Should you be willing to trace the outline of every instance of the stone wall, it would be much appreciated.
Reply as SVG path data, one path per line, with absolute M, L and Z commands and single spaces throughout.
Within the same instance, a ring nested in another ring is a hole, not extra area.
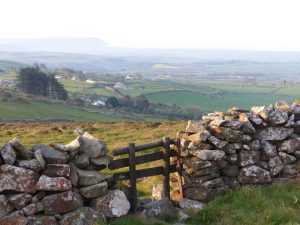
M 53 225 L 94 224 L 100 221 L 106 221 L 111 218 L 123 216 L 128 213 L 130 206 L 129 202 L 123 192 L 113 188 L 113 183 L 112 176 L 107 176 L 98 171 L 106 168 L 110 161 L 110 157 L 107 154 L 107 148 L 104 143 L 87 133 L 82 134 L 72 142 L 66 145 L 56 144 L 49 146 L 41 144 L 34 145 L 28 150 L 18 139 L 14 139 L 2 147 L 0 153 L 0 225 L 24 225 L 28 224 L 37 225 Z
M 278 102 L 273 106 L 253 106 L 250 111 L 236 108 L 229 109 L 226 113 L 220 112 L 210 113 L 202 117 L 201 121 L 189 121 L 186 130 L 188 135 L 181 137 L 181 145 L 185 156 L 183 159 L 184 175 L 184 197 L 201 201 L 207 201 L 218 195 L 223 194 L 230 190 L 242 185 L 255 184 L 268 184 L 273 182 L 277 178 L 281 178 L 294 177 L 298 175 L 297 166 L 300 155 L 300 104 L 298 101 L 291 104 L 284 102 Z

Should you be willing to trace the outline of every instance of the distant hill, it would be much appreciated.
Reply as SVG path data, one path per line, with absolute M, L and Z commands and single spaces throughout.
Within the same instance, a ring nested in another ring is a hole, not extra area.
M 0 70 L 5 70 L 17 68 L 24 67 L 28 65 L 26 64 L 12 61 L 0 60 Z
M 55 52 L 78 53 L 92 53 L 96 50 L 108 45 L 102 40 L 97 38 L 4 38 L 6 39 L 0 38 L 0 51 L 13 52 Z

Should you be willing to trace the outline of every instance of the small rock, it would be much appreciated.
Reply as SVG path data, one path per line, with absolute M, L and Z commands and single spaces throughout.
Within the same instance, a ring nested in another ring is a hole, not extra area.
M 209 138 L 207 137 L 211 136 L 210 132 L 207 130 L 201 130 L 201 131 L 194 134 L 188 136 L 188 140 L 190 141 L 197 142 L 204 142 Z
M 190 155 L 191 154 L 201 159 L 202 160 L 206 160 L 211 161 L 224 159 L 225 157 L 225 153 L 221 150 L 198 150 L 194 151 L 190 151 Z
M 181 223 L 187 221 L 190 217 L 189 215 L 185 213 L 182 209 L 176 208 L 178 220 L 179 223 L 173 224 L 176 225 L 185 225 L 183 224 Z
M 275 146 L 271 144 L 267 141 L 263 140 L 260 141 L 262 148 L 262 154 L 263 152 L 266 157 L 266 160 L 268 160 L 277 156 L 277 153 L 276 146 Z
M 259 141 L 260 140 L 255 140 L 249 143 L 248 144 L 248 145 L 250 149 L 250 150 L 255 151 L 257 151 L 261 149 L 261 145 Z
M 18 167 L 19 166 L 23 168 L 32 170 L 36 172 L 40 172 L 42 169 L 42 167 L 38 160 L 34 159 L 32 159 L 30 160 L 19 161 L 18 163 Z
M 106 155 L 108 151 L 105 143 L 95 138 L 91 135 L 89 133 L 85 132 L 79 139 L 80 146 L 80 150 L 78 151 L 84 152 L 88 154 L 90 158 L 98 158 L 98 157 Z
M 204 203 L 197 201 L 185 198 L 180 201 L 179 202 L 179 207 L 182 209 L 188 214 L 194 215 L 198 213 L 202 210 L 203 210 L 206 205 Z
M 195 171 L 196 170 L 204 169 L 205 168 L 209 167 L 213 165 L 210 161 L 204 161 L 200 159 L 197 157 L 186 157 L 184 158 L 183 159 L 183 164 Z
M 123 216 L 127 214 L 130 208 L 130 204 L 125 195 L 122 191 L 118 190 L 113 190 L 115 191 L 108 191 L 110 192 L 106 195 L 92 200 L 91 203 L 92 209 L 93 207 L 96 211 L 100 211 L 108 218 L 112 218 L 119 217 Z
M 44 175 L 42 175 L 39 179 L 39 180 L 36 186 L 37 190 L 52 191 L 65 191 L 70 190 L 72 189 L 72 185 L 70 181 L 63 177 L 48 177 Z
M 284 111 L 280 110 L 276 110 L 278 109 L 275 110 L 271 112 L 269 117 L 268 120 L 269 123 L 274 126 L 281 125 L 287 122 L 288 118 L 288 113 Z
M 102 174 L 95 171 L 88 171 L 82 170 L 77 168 L 78 181 L 78 185 L 81 186 L 87 186 L 97 184 L 105 180 L 105 176 Z
M 42 155 L 44 159 L 45 159 L 47 163 L 52 164 L 62 164 L 66 163 L 69 159 L 69 157 L 67 153 L 58 151 L 54 149 L 51 149 L 45 145 L 41 144 L 37 144 L 32 147 L 34 151 L 42 150 L 41 151 Z
M 239 166 L 241 166 L 243 167 L 251 165 L 256 163 L 259 159 L 259 152 L 257 151 L 248 151 L 242 150 L 238 155 L 238 160 Z
M 82 153 L 80 154 L 76 157 L 74 162 L 75 166 L 81 169 L 87 169 L 89 165 L 89 155 L 86 153 Z
M 272 111 L 273 110 L 269 107 L 263 106 L 253 106 L 251 109 L 252 112 L 256 115 L 260 116 L 263 120 L 267 121 L 267 118 L 268 120 L 270 114 Z
M 33 220 L 32 225 L 58 225 L 56 218 L 53 216 L 47 216 L 39 215 L 34 217 L 34 222 Z
M 224 148 L 228 143 L 226 141 L 222 141 L 217 138 L 213 136 L 210 136 L 208 139 L 209 142 L 215 146 L 220 149 Z
M 285 139 L 294 132 L 293 128 L 277 127 L 268 127 L 257 131 L 257 135 L 258 139 L 262 140 L 271 141 L 280 141 Z
M 63 217 L 60 221 L 60 225 L 92 225 L 100 223 L 98 222 L 102 222 L 106 223 L 106 219 L 104 215 L 102 214 L 101 210 L 95 210 L 89 207 L 83 207 L 63 215 Z
M 26 225 L 30 222 L 29 221 L 24 215 L 22 211 L 15 211 L 8 215 L 7 215 L 0 220 L 0 225 Z
M 240 143 L 231 143 L 233 144 L 229 144 L 225 146 L 222 150 L 227 154 L 235 154 L 237 150 L 241 149 L 241 145 L 242 146 Z
M 239 176 L 238 178 L 240 183 L 243 184 L 263 184 L 270 183 L 271 181 L 271 177 L 269 172 L 257 166 L 253 165 L 252 165 L 240 169 Z
M 67 164 L 48 164 L 45 171 L 44 170 L 43 175 L 45 175 L 49 177 L 69 177 L 70 175 L 70 166 Z
M 16 159 L 16 153 L 11 144 L 7 144 L 3 146 L 0 150 L 1 155 L 3 160 L 4 160 L 5 164 L 12 165 L 15 163 Z
M 42 202 L 44 209 L 45 216 L 46 215 L 52 215 L 69 212 L 77 209 L 81 207 L 83 204 L 82 198 L 77 194 L 73 192 L 69 191 L 61 193 L 50 195 L 43 198 Z
M 19 139 L 15 138 L 13 139 L 9 142 L 13 147 L 17 154 L 21 159 L 25 159 L 27 160 L 31 158 L 31 155 L 30 155 L 28 150 L 22 143 Z
M 176 212 L 174 207 L 171 201 L 167 199 L 161 199 L 163 200 L 154 201 L 150 203 L 143 205 L 143 209 L 144 207 L 143 213 L 145 214 L 149 221 L 153 220 L 153 218 L 155 218 L 163 216 L 171 216 L 175 215 Z
M 33 197 L 29 194 L 23 193 L 19 194 L 13 194 L 8 196 L 8 200 L 14 208 L 18 209 L 19 210 L 23 208 L 32 198 Z
M 69 164 L 70 168 L 70 174 L 69 179 L 73 186 L 76 187 L 78 186 L 78 179 L 79 179 L 77 174 L 77 170 L 76 166 L 72 163 Z
M 252 114 L 249 119 L 251 123 L 255 126 L 258 126 L 262 124 L 263 122 L 263 120 L 258 116 Z
M 43 170 L 44 170 L 46 166 L 46 162 L 43 157 L 41 150 L 38 150 L 34 152 L 34 156 L 37 161 L 39 162 Z
M 187 127 L 186 128 L 186 132 L 196 133 L 206 129 L 206 125 L 205 127 L 201 122 L 197 122 L 189 120 L 188 123 Z
M 222 178 L 218 177 L 218 178 L 213 179 L 205 182 L 200 185 L 200 186 L 204 188 L 209 189 L 220 187 L 225 186 L 225 184 Z
M 231 142 L 240 143 L 242 139 L 243 133 L 241 131 L 228 128 L 222 128 L 222 133 L 224 136 L 226 140 L 226 141 Z
M 283 165 L 281 159 L 277 156 L 271 159 L 270 160 L 268 163 L 270 170 L 270 172 L 272 176 L 276 176 L 283 168 Z
M 300 138 L 296 138 L 294 139 L 286 140 L 281 143 L 278 148 L 279 151 L 283 151 L 288 153 L 292 153 L 296 151 L 296 150 L 300 150 Z
M 30 204 L 26 206 L 21 210 L 23 211 L 25 215 L 30 216 L 43 211 L 43 204 L 41 202 L 38 202 Z
M 278 155 L 280 158 L 283 164 L 284 165 L 288 165 L 293 163 L 297 160 L 296 159 L 295 157 L 283 152 L 279 152 Z
M 100 197 L 106 194 L 107 193 L 108 185 L 106 181 L 104 182 L 97 184 L 85 187 L 79 189 L 80 194 L 84 197 L 88 199 L 90 199 Z
M 10 204 L 8 200 L 5 196 L 6 195 L 0 195 L 0 219 L 8 214 L 13 210 L 13 206 Z
M 95 165 L 99 167 L 99 168 L 103 168 L 103 169 L 107 167 L 110 163 L 112 159 L 110 156 L 102 156 L 102 157 L 94 159 L 90 159 L 90 162 Z
M 68 152 L 74 152 L 78 150 L 79 150 L 80 146 L 79 137 L 76 138 L 76 139 L 69 143 L 65 145 L 65 149 L 66 148 Z

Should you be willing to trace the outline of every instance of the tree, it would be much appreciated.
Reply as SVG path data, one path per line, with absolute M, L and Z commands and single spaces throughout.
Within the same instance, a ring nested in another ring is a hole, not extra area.
M 119 102 L 117 98 L 112 96 L 110 96 L 110 98 L 109 96 L 105 102 L 105 106 L 108 108 L 115 108 L 119 106 Z

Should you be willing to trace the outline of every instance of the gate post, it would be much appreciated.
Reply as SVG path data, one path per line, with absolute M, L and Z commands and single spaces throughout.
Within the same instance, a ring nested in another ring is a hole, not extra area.
M 170 172 L 170 138 L 166 137 L 164 137 L 163 140 L 164 145 L 163 152 L 163 159 L 164 163 L 163 167 L 164 177 L 164 196 L 169 199 L 170 199 L 170 180 L 169 176 Z
M 129 163 L 130 181 L 130 195 L 131 211 L 134 212 L 136 211 L 137 205 L 137 198 L 136 177 L 136 168 L 135 149 L 135 143 L 129 143 L 128 148 L 129 146 Z

